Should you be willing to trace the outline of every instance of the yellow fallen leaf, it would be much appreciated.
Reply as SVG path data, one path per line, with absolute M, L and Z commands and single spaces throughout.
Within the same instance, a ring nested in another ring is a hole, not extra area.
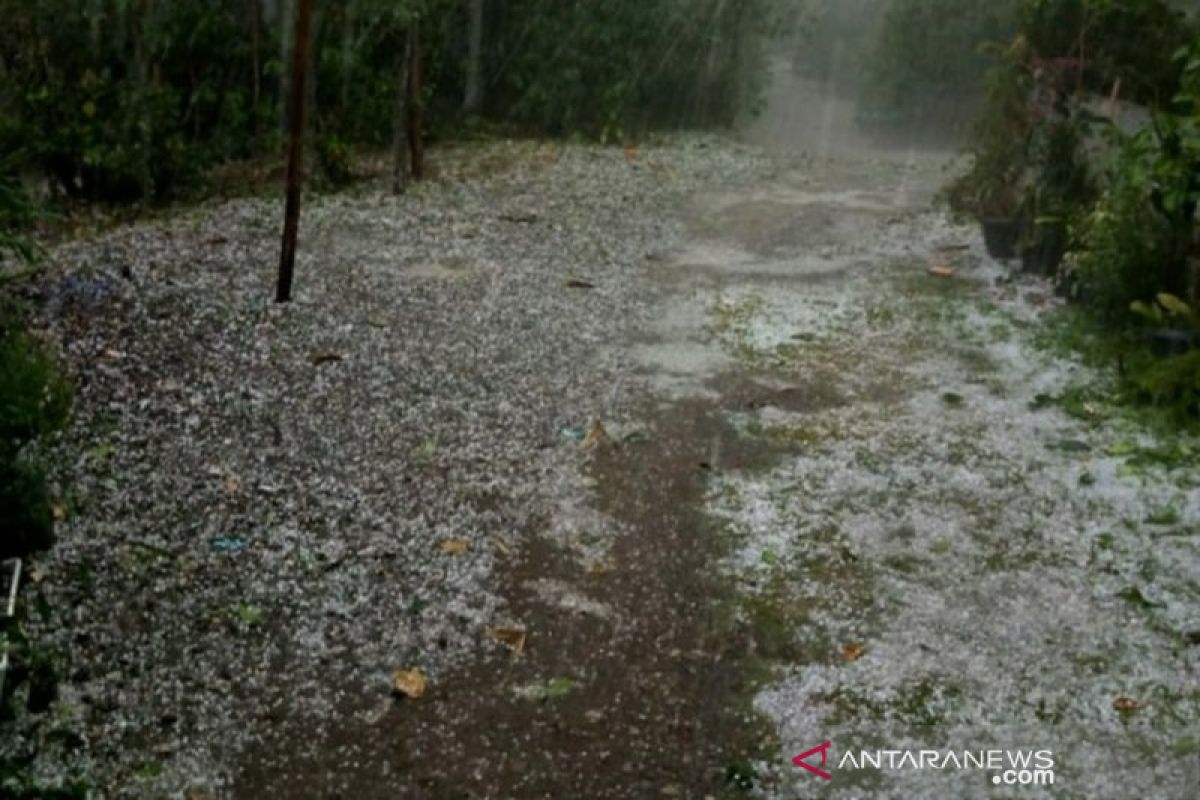
M 413 669 L 411 670 L 399 670 L 392 676 L 392 686 L 396 692 L 414 700 L 420 699 L 426 693 L 428 686 L 427 677 L 419 670 Z
M 495 640 L 507 646 L 513 651 L 515 655 L 519 655 L 523 652 L 527 639 L 527 632 L 525 629 L 502 627 L 497 627 L 488 629 L 489 636 Z
M 467 552 L 469 548 L 469 543 L 463 539 L 448 539 L 441 542 L 440 547 L 440 551 L 445 555 L 461 555 Z
M 842 649 L 843 656 L 850 662 L 854 662 L 862 658 L 865 654 L 865 650 L 861 645 L 851 643 L 845 645 Z
M 602 422 L 596 421 L 590 428 L 582 444 L 583 449 L 590 449 L 598 447 L 609 442 L 609 437 L 605 428 Z

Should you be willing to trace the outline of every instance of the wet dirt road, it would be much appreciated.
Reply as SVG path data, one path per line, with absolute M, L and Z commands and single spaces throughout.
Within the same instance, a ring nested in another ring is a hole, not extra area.
M 451 798 L 986 797 L 1127 797 L 1118 774 L 1135 774 L 1149 797 L 1183 800 L 1200 781 L 1197 744 L 1196 495 L 1183 478 L 1148 482 L 1124 471 L 1112 443 L 1134 434 L 1069 416 L 1040 401 L 1091 377 L 1069 358 L 1040 350 L 1032 335 L 1054 301 L 1049 287 L 1014 278 L 983 254 L 973 230 L 952 225 L 930 206 L 948 156 L 913 149 L 836 148 L 847 107 L 834 103 L 807 134 L 771 117 L 749 135 L 775 153 L 775 175 L 753 185 L 715 189 L 677 210 L 689 231 L 680 246 L 647 261 L 644 279 L 658 309 L 651 324 L 615 347 L 630 364 L 639 417 L 574 446 L 588 498 L 565 539 L 552 519 L 530 529 L 502 568 L 503 596 L 528 633 L 517 654 L 497 653 L 437 686 L 421 703 L 347 709 L 326 740 L 356 742 L 353 760 L 296 764 L 287 774 L 246 772 L 241 796 L 269 788 L 295 796 Z M 990 771 L 841 771 L 829 787 L 788 763 L 790 755 L 832 738 L 837 757 L 852 749 L 1049 750 L 1056 754 L 1057 787 L 995 788 Z M 1170 525 L 1143 526 L 1159 507 L 1173 509 Z M 601 528 L 613 534 L 608 546 L 590 546 Z

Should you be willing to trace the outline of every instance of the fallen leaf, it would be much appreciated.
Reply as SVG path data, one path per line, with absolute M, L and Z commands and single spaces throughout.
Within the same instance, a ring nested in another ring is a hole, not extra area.
M 514 691 L 517 696 L 524 699 L 534 701 L 546 701 L 560 699 L 567 696 L 574 690 L 576 683 L 573 679 L 563 676 L 550 679 L 545 683 L 534 683 L 519 687 Z
M 63 521 L 66 517 L 66 509 L 64 505 L 56 502 L 51 506 L 52 516 L 55 521 Z
M 637 145 L 631 144 L 625 146 L 624 150 L 626 159 L 631 163 L 635 162 L 638 158 L 639 154 L 639 149 Z
M 318 367 L 323 366 L 327 364 L 339 362 L 343 360 L 343 355 L 331 352 L 316 352 L 309 355 L 309 360 L 312 365 Z
M 930 274 L 935 277 L 948 278 L 953 278 L 956 274 L 956 270 L 953 268 L 946 265 L 936 265 L 929 270 Z
M 571 279 L 566 282 L 566 288 L 591 290 L 597 288 L 596 284 L 586 280 L 580 279 Z
M 263 613 L 258 607 L 248 604 L 242 604 L 238 608 L 236 613 L 239 620 L 245 625 L 250 628 L 258 627 L 261 623 L 263 619 Z
M 429 685 L 425 676 L 420 670 L 411 669 L 409 670 L 399 670 L 392 675 L 392 686 L 394 691 L 412 700 L 417 700 L 424 696 Z
M 467 552 L 470 543 L 463 539 L 447 539 L 440 543 L 440 551 L 445 555 L 461 555 Z
M 236 478 L 231 477 L 225 480 L 222 485 L 224 491 L 229 494 L 235 494 L 240 490 L 241 486 L 240 481 Z
M 861 645 L 851 643 L 845 645 L 842 649 L 842 653 L 846 660 L 852 662 L 858 661 L 860 659 L 865 655 L 865 650 Z
M 582 443 L 582 448 L 589 449 L 596 448 L 609 442 L 609 437 L 605 428 L 602 422 L 596 421 L 590 428 Z
M 523 652 L 527 639 L 527 631 L 524 629 L 504 627 L 497 627 L 488 629 L 489 636 L 495 640 L 507 646 L 513 651 L 514 655 L 519 655 Z
M 1123 713 L 1132 713 L 1141 709 L 1142 705 L 1132 698 L 1122 696 L 1117 698 L 1113 703 L 1113 708 L 1117 711 Z

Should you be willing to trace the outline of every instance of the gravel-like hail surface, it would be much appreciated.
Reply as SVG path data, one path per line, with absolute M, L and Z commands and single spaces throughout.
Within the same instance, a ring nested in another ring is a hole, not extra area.
M 41 287 L 43 333 L 60 345 L 78 388 L 73 423 L 53 448 L 63 516 L 56 548 L 34 562 L 27 596 L 44 598 L 50 610 L 33 631 L 65 672 L 59 698 L 47 714 L 6 724 L 6 752 L 41 742 L 35 768 L 48 785 L 82 775 L 108 797 L 222 794 L 246 745 L 281 718 L 323 720 L 370 696 L 389 703 L 389 676 L 400 667 L 420 667 L 434 680 L 484 647 L 498 647 L 483 632 L 506 618 L 494 589 L 497 554 L 521 547 L 522 535 L 554 524 L 555 509 L 576 506 L 578 449 L 559 433 L 565 427 L 627 418 L 632 399 L 618 342 L 651 308 L 643 266 L 680 236 L 662 210 L 688 191 L 761 173 L 768 163 L 752 152 L 713 138 L 682 138 L 632 154 L 615 149 L 528 144 L 480 145 L 441 155 L 442 178 L 395 199 L 379 185 L 310 200 L 304 208 L 295 304 L 271 304 L 282 204 L 265 199 L 228 200 L 56 248 Z

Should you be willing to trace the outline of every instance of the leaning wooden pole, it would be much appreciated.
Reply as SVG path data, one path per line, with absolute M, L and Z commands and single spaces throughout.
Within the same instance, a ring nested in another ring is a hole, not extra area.
M 286 303 L 291 301 L 302 186 L 304 128 L 307 67 L 309 52 L 313 0 L 300 0 L 296 22 L 293 46 L 291 84 L 288 106 L 289 141 L 287 175 L 287 190 L 284 231 L 276 297 L 277 303 Z

